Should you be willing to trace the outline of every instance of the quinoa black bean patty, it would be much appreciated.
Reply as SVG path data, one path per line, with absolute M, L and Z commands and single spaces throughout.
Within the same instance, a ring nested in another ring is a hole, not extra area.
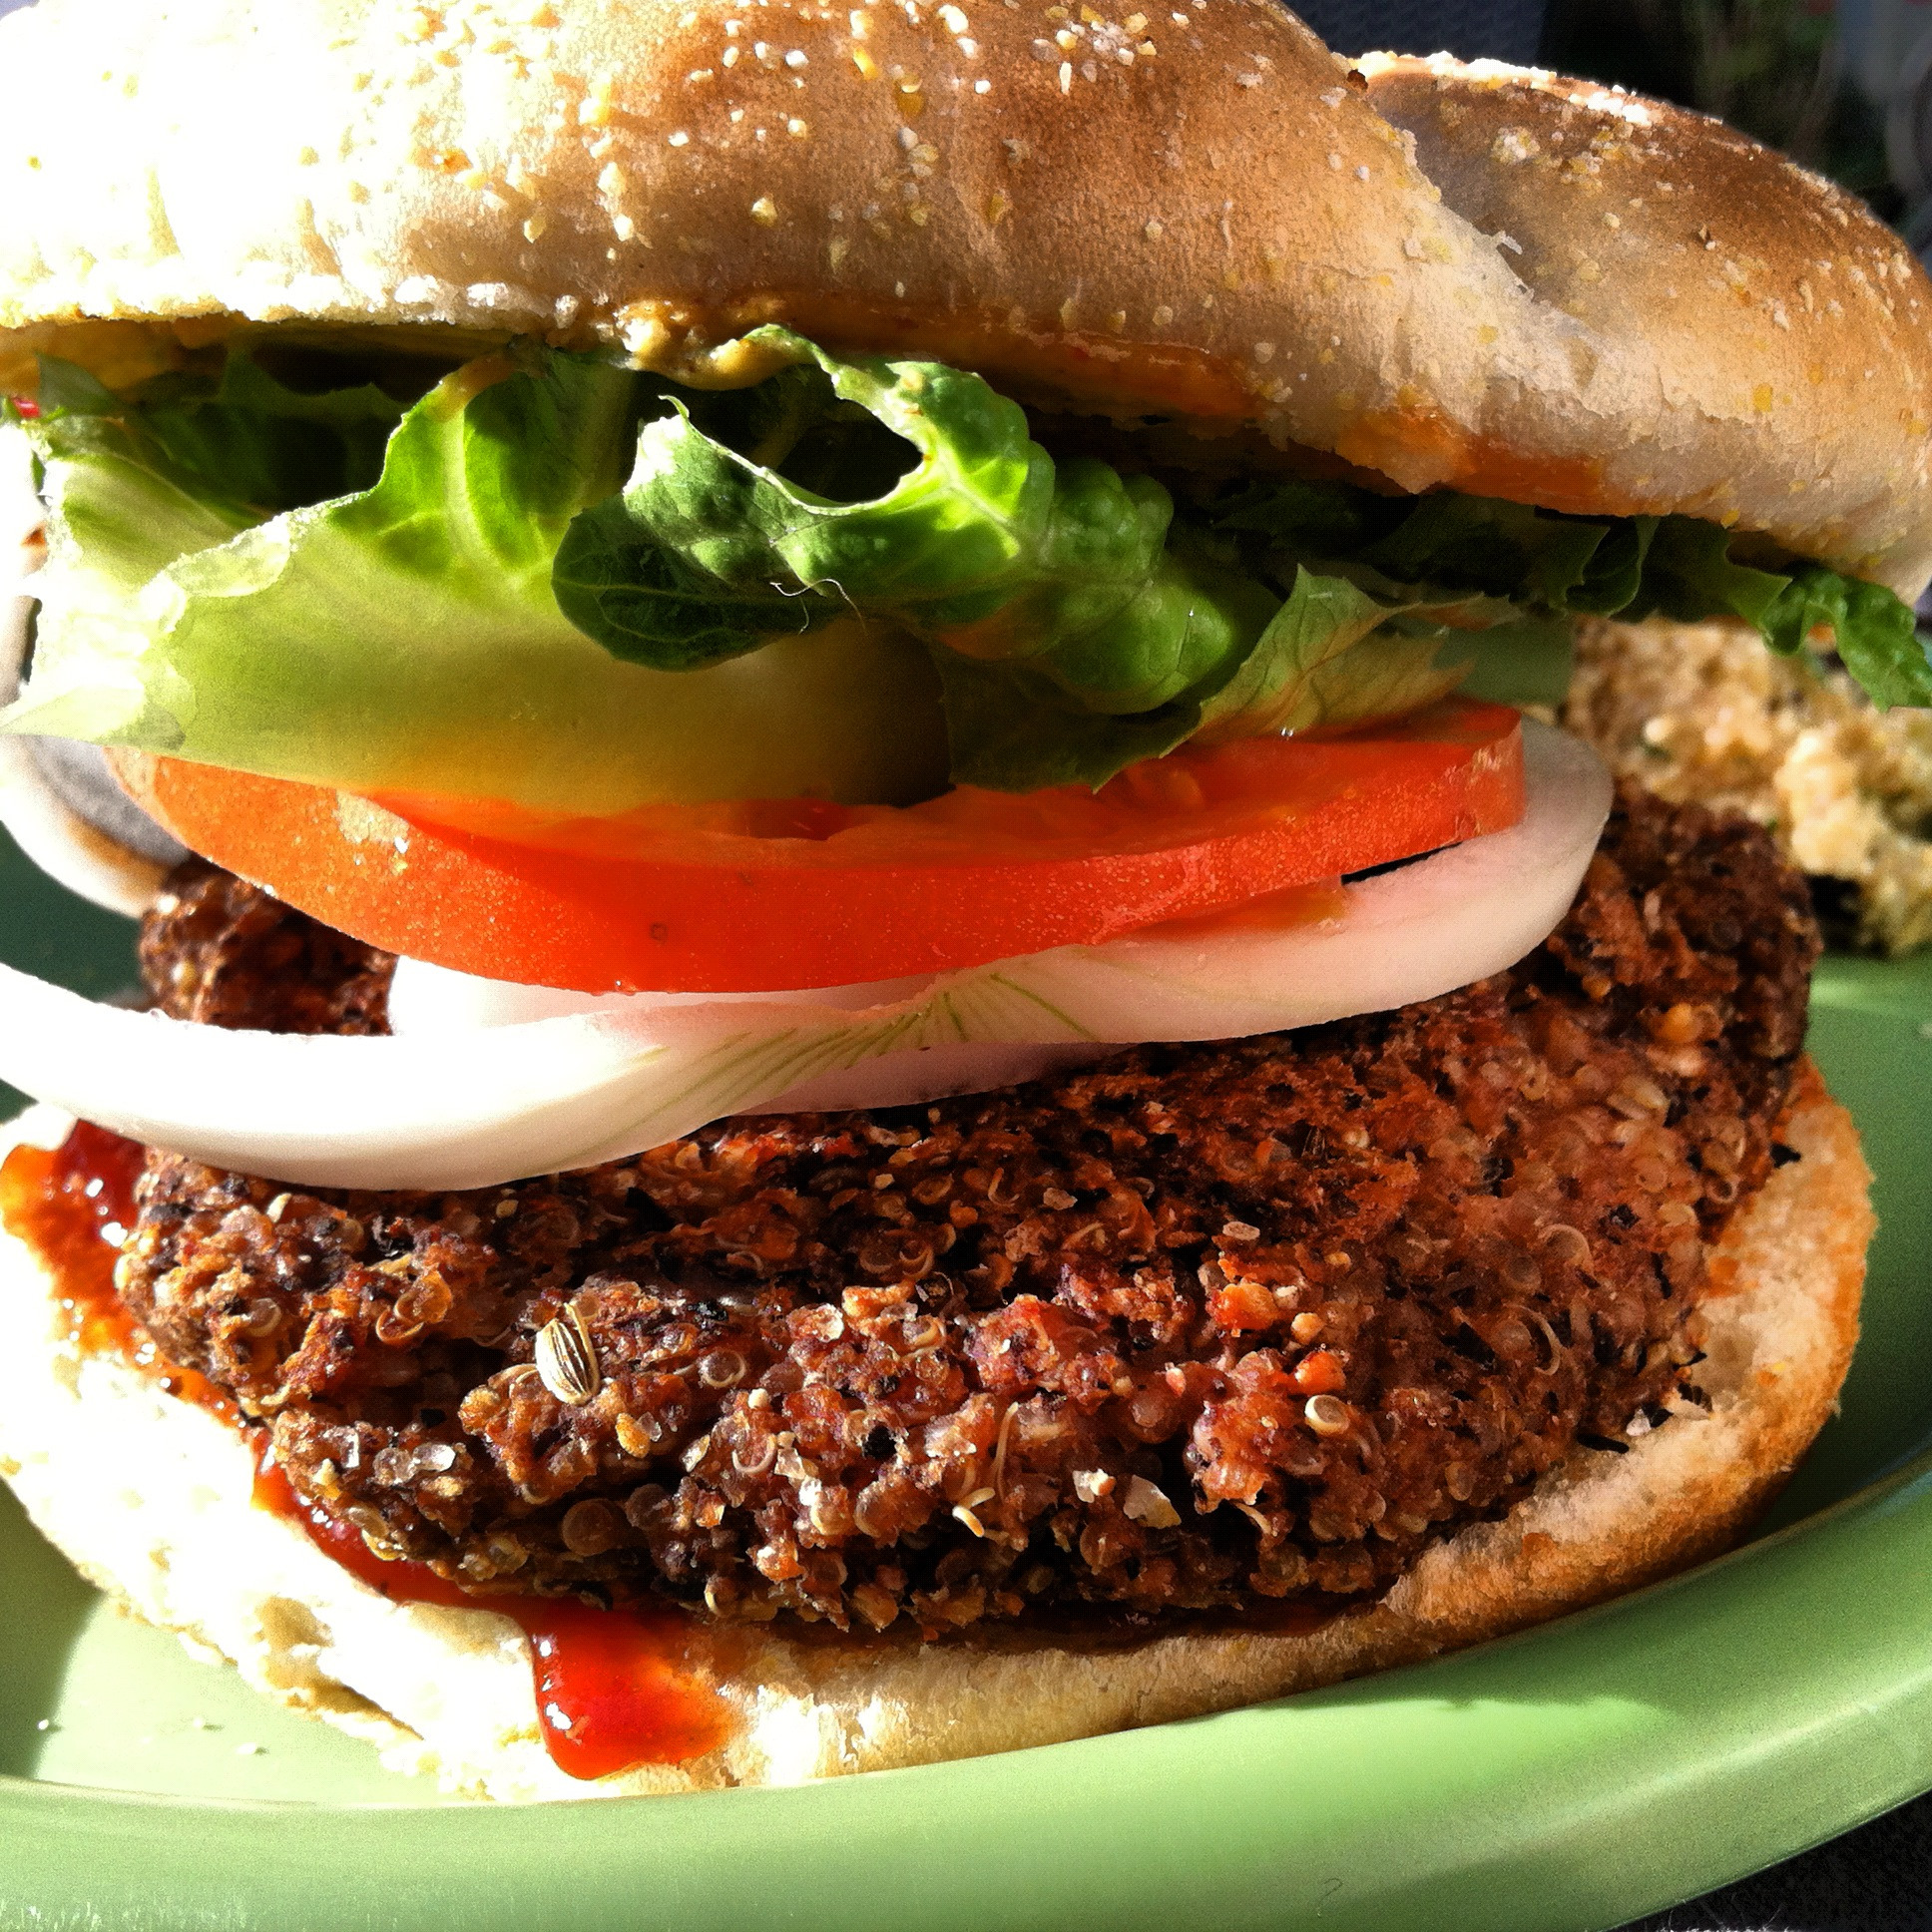
M 1605 1453 L 1700 1404 L 1696 1370 L 1707 1247 L 1782 1151 L 1772 1140 L 1804 1029 L 1807 976 L 1819 948 L 1802 881 L 1756 827 L 1625 792 L 1572 913 L 1512 971 L 1404 1011 L 1232 1043 L 1135 1048 L 1071 1077 L 925 1107 L 727 1121 L 623 1164 L 443 1196 L 291 1190 L 151 1153 L 122 1292 L 167 1352 L 233 1393 L 304 1497 L 356 1526 L 378 1554 L 416 1558 L 477 1592 L 664 1593 L 728 1619 L 791 1618 L 934 1634 L 987 1621 L 1326 1607 L 1383 1592 L 1431 1542 L 1505 1509 L 1578 1444 Z M 146 970 L 168 1009 L 225 1024 L 380 1030 L 388 962 L 199 863 L 178 875 L 143 937 Z

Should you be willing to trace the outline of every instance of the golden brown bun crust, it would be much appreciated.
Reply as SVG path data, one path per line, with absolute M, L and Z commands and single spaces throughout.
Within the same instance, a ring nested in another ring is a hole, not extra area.
M 1855 202 L 1697 116 L 1521 74 L 1385 63 L 1367 99 L 1306 29 L 1262 0 L 1199 0 L 1116 17 L 1030 0 L 860 8 L 666 0 L 464 0 L 427 8 L 386 0 L 44 0 L 0 24 L 0 69 L 34 77 L 0 120 L 0 360 L 42 341 L 114 362 L 114 343 L 57 333 L 78 317 L 408 324 L 620 340 L 660 366 L 757 320 L 785 318 L 833 345 L 919 349 L 975 365 L 1026 394 L 1241 424 L 1378 469 L 1410 490 L 1443 484 L 1573 509 L 1680 510 L 1726 519 L 1911 594 L 1932 568 L 1925 429 L 1932 420 L 1932 306 L 1921 270 Z
M 1493 64 L 1371 56 L 1362 62 L 1371 107 L 1414 138 L 1416 160 L 1452 208 L 1485 233 L 1512 238 L 1512 262 L 1531 291 L 1611 342 L 1637 329 L 1666 402 L 1648 435 L 1609 452 L 1603 480 L 1606 506 L 1652 504 L 1657 486 L 1707 474 L 1702 459 L 1713 435 L 1739 458 L 1734 480 L 1715 474 L 1678 504 L 1690 513 L 1772 533 L 1798 554 L 1830 560 L 1864 558 L 1867 571 L 1909 591 L 1919 579 L 1878 563 L 1886 555 L 1924 560 L 1928 437 L 1932 432 L 1932 313 L 1924 271 L 1891 232 L 1836 187 L 1705 116 L 1581 81 Z M 1752 443 L 1784 452 L 1781 478 L 1753 472 Z
M 1501 1523 L 1478 1525 L 1432 1550 L 1377 1607 L 1305 1634 L 1185 1635 L 1095 1652 L 1034 1639 L 994 1648 L 849 1643 L 829 1646 L 737 1637 L 722 1690 L 737 1716 L 729 1743 L 685 1767 L 647 1767 L 592 1785 L 574 1783 L 551 1766 L 537 1735 L 527 1646 L 517 1627 L 495 1613 L 396 1606 L 351 1578 L 281 1518 L 250 1508 L 251 1458 L 226 1426 L 116 1363 L 76 1357 L 60 1336 L 46 1282 L 24 1248 L 0 1236 L 0 1353 L 10 1377 L 0 1412 L 0 1464 L 39 1525 L 94 1579 L 146 1617 L 234 1658 L 256 1688 L 391 1745 L 391 1761 L 503 1798 L 608 1794 L 777 1781 L 969 1756 L 1231 1707 L 1482 1641 L 1653 1581 L 1727 1546 L 1781 1484 L 1830 1411 L 1853 1349 L 1869 1231 L 1868 1176 L 1851 1122 L 1806 1066 L 1779 1138 L 1801 1151 L 1737 1213 L 1716 1254 L 1701 1381 L 1713 1404 L 1708 1417 L 1683 1415 L 1634 1441 L 1624 1456 L 1581 1450 Z

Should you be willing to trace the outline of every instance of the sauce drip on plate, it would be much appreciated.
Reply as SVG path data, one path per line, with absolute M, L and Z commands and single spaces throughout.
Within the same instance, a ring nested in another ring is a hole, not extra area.
M 729 1732 L 729 1708 L 682 1657 L 688 1622 L 675 1608 L 605 1610 L 576 1600 L 510 1596 L 472 1597 L 422 1563 L 379 1557 L 358 1531 L 300 1500 L 275 1462 L 265 1432 L 261 1438 L 253 1488 L 255 1504 L 295 1521 L 330 1558 L 391 1601 L 495 1612 L 515 1620 L 530 1640 L 538 1716 L 549 1754 L 563 1771 L 590 1780 L 642 1764 L 684 1762 L 719 1746 Z M 242 1425 L 235 1403 L 198 1373 L 169 1363 L 122 1303 L 114 1284 L 115 1263 L 135 1218 L 134 1186 L 144 1164 L 141 1146 L 81 1122 L 57 1151 L 18 1145 L 0 1166 L 0 1221 L 35 1252 L 51 1279 L 81 1349 L 116 1356 L 154 1376 L 164 1389 Z

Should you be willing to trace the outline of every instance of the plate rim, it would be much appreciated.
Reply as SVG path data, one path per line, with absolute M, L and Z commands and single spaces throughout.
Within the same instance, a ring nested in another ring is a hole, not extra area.
M 1646 1590 L 1473 1650 L 1243 1710 L 1012 1753 L 779 1789 L 544 1802 L 542 1838 L 501 1828 L 511 1808 L 189 1798 L 0 1777 L 0 1837 L 17 1846 L 0 1904 L 62 1920 L 74 1909 L 76 1869 L 95 1923 L 266 1928 L 442 1926 L 459 1902 L 467 1927 L 661 1925 L 668 1932 L 732 1932 L 790 1892 L 800 1917 L 897 1931 L 913 1898 L 928 1929 L 1175 1923 L 1177 1911 L 1211 1911 L 1221 1928 L 1308 1923 L 1341 1932 L 1399 1932 L 1457 1922 L 1528 1932 L 1559 1923 L 1608 1928 L 1797 1853 L 1932 1786 L 1932 1617 L 1891 1584 L 1915 1559 L 1932 1565 L 1932 1447 L 1893 1471 L 1789 1528 Z M 1804 1778 L 1766 1747 L 1755 1651 L 1803 1706 Z M 1420 1724 L 1427 1746 L 1462 1752 L 1466 1773 L 1435 1781 L 1418 1830 L 1413 1773 L 1386 1754 Z M 1858 1646 L 1838 1646 L 1846 1603 L 1895 1607 Z M 1703 1645 L 1698 1708 L 1683 1707 L 1694 1674 L 1687 1646 Z M 1645 1754 L 1640 1797 L 1627 1770 L 1632 1750 Z M 1143 1853 L 1151 1835 L 1170 1849 L 1153 1867 Z M 1768 1592 L 1781 1610 L 1774 1628 L 1760 1616 Z M 1673 1798 L 1660 1830 L 1657 1791 Z M 995 1845 L 1000 1882 L 984 1882 Z

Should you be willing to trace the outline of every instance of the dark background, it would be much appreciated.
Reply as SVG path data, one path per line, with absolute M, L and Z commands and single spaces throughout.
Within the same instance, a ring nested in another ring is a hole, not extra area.
M 1340 52 L 1448 50 L 1460 56 L 1542 65 L 1669 99 L 1721 118 L 1846 186 L 1908 232 L 1932 182 L 1917 150 L 1932 150 L 1932 5 L 1922 0 L 1307 0 L 1295 10 Z

